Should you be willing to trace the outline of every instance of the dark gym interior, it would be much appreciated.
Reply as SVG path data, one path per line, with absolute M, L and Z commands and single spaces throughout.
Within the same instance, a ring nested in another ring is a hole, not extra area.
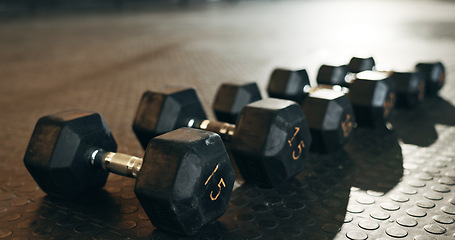
M 62 1 L 16 1 L 0 0 L 0 239 L 287 239 L 455 239 L 455 36 L 455 0 L 396 1 L 382 0 L 234 0 L 212 1 L 197 0 L 167 1 L 124 0 Z M 187 237 L 154 228 L 134 192 L 135 180 L 111 174 L 102 189 L 76 200 L 67 201 L 47 195 L 38 186 L 24 165 L 24 156 L 36 123 L 40 117 L 66 110 L 77 109 L 101 113 L 117 142 L 119 152 L 143 157 L 144 151 L 131 128 L 142 93 L 172 86 L 194 87 L 210 120 L 216 118 L 211 108 L 218 88 L 224 82 L 239 83 L 256 82 L 264 98 L 271 73 L 275 68 L 306 69 L 313 86 L 321 64 L 339 65 L 348 63 L 353 56 L 373 56 L 378 69 L 409 71 L 419 62 L 441 61 L 445 67 L 445 84 L 436 96 L 428 97 L 414 107 L 393 109 L 387 129 L 357 127 L 344 147 L 331 153 L 311 153 L 302 172 L 273 188 L 243 182 L 238 172 L 227 210 L 223 216 L 194 235 Z

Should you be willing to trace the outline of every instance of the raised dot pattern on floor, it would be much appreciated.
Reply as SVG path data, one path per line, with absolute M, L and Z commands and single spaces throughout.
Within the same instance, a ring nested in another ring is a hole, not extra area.
M 277 239 L 298 239 L 304 236 L 311 230 L 311 234 L 325 240 L 333 237 L 349 239 L 373 239 L 383 237 L 398 239 L 430 239 L 445 236 L 453 231 L 455 219 L 455 198 L 451 195 L 452 189 L 437 185 L 438 177 L 426 178 L 430 184 L 415 186 L 420 192 L 415 194 L 409 182 L 399 181 L 389 186 L 395 190 L 381 192 L 376 189 L 366 191 L 355 186 L 356 180 L 350 177 L 344 178 L 342 182 L 322 191 L 320 187 L 328 187 L 320 183 L 327 182 L 321 177 L 306 185 L 302 184 L 315 168 L 328 175 L 349 175 L 351 170 L 342 164 L 331 167 L 328 159 L 321 157 L 316 161 L 310 162 L 304 173 L 299 175 L 294 181 L 274 189 L 261 188 L 247 184 L 239 187 L 234 191 L 228 212 L 217 222 L 207 227 L 202 233 L 220 239 L 232 239 L 227 235 L 242 239 L 267 239 L 270 235 Z M 147 216 L 133 195 L 131 184 L 126 184 L 122 187 L 118 185 L 116 180 L 106 186 L 109 196 L 122 201 L 92 201 L 88 199 L 80 204 L 66 202 L 45 197 L 37 202 L 30 202 L 27 193 L 17 194 L 1 191 L 0 198 L 3 209 L 2 219 L 7 223 L 6 228 L 0 229 L 0 238 L 7 238 L 19 231 L 28 232 L 33 236 L 45 237 L 52 236 L 73 237 L 78 234 L 92 235 L 94 239 L 100 239 L 119 236 L 147 238 L 152 236 L 169 236 L 165 231 L 153 231 Z M 32 222 L 27 219 L 33 213 L 40 217 Z M 340 155 L 341 161 L 351 165 L 345 155 Z M 62 233 L 63 229 L 70 229 L 73 231 Z M 10 211 L 14 207 L 17 211 Z

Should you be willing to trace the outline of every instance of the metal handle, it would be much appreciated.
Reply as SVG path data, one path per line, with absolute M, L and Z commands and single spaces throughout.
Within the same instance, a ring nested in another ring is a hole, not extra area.
M 124 176 L 129 177 L 136 178 L 141 168 L 143 160 L 142 158 L 120 153 L 109 152 L 105 152 L 97 149 L 92 152 L 91 157 L 91 164 L 94 166 L 99 166 L 107 171 Z
M 236 126 L 233 124 L 221 122 L 206 120 L 199 121 L 194 119 L 190 119 L 192 120 L 189 120 L 187 126 L 189 127 L 210 131 L 219 134 L 221 138 L 225 141 L 230 141 L 230 140 L 234 134 Z

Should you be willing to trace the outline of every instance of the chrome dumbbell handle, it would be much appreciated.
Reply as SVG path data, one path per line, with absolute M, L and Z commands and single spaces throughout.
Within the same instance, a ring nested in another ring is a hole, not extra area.
M 233 135 L 234 135 L 235 129 L 236 126 L 233 124 L 222 122 L 206 120 L 199 120 L 191 119 L 190 121 L 189 119 L 187 126 L 193 128 L 214 132 L 221 136 L 221 138 L 225 141 L 229 142 Z
M 140 170 L 142 165 L 143 159 L 133 156 L 127 154 L 110 152 L 106 152 L 100 149 L 96 149 L 91 153 L 90 158 L 92 166 L 97 166 L 102 168 L 107 171 L 120 175 L 133 178 L 136 178 Z

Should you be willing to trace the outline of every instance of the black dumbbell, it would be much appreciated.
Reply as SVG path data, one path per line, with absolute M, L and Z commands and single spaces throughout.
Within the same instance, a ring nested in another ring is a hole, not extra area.
M 426 83 L 426 95 L 429 96 L 433 96 L 437 95 L 438 91 L 442 88 L 445 83 L 446 74 L 445 73 L 445 68 L 441 61 L 440 63 L 439 61 L 437 62 L 419 63 L 416 65 L 416 69 L 421 73 Z
M 396 97 L 395 88 L 390 73 L 370 71 L 365 69 L 369 68 L 373 69 L 375 61 L 371 58 L 352 58 L 350 66 L 346 65 L 334 66 L 326 65 L 322 65 L 319 69 L 317 77 L 318 84 L 335 85 L 349 88 L 348 96 L 352 104 L 358 125 L 369 127 L 381 127 L 385 126 L 390 116 L 391 111 L 395 105 Z M 350 69 L 355 72 L 362 71 L 362 72 L 354 74 Z M 356 66 L 364 66 L 362 67 L 354 67 Z
M 418 71 L 398 72 L 396 71 L 388 72 L 393 83 L 396 94 L 396 107 L 403 107 L 407 108 L 415 106 L 420 103 L 424 101 L 425 93 L 426 83 L 422 73 Z
M 248 104 L 262 99 L 259 88 L 257 87 L 256 83 L 246 83 L 242 84 L 228 83 L 223 83 L 218 89 L 215 99 L 213 103 L 213 109 L 216 117 L 218 121 L 220 121 L 235 124 L 239 115 L 244 106 Z
M 396 97 L 396 107 L 403 107 L 407 108 L 412 107 L 424 101 L 425 94 L 426 82 L 420 70 L 416 69 L 415 70 L 407 71 L 406 72 L 394 71 L 374 70 L 376 71 L 385 72 L 389 75 L 394 86 Z
M 298 173 L 303 169 L 304 163 L 308 156 L 308 150 L 311 143 L 311 138 L 305 116 L 299 106 L 291 101 L 275 99 L 266 99 L 252 103 L 243 108 L 238 121 L 236 125 L 208 120 L 198 97 L 194 89 L 183 89 L 167 89 L 163 91 L 148 91 L 143 94 L 133 124 L 133 129 L 143 147 L 153 137 L 184 126 L 208 130 L 218 133 L 226 142 L 230 142 L 230 147 L 242 175 L 246 182 L 254 183 L 266 187 L 275 186 Z
M 397 106 L 402 107 L 412 107 L 424 101 L 425 95 L 430 96 L 435 96 L 439 90 L 443 87 L 445 80 L 445 68 L 441 62 L 432 62 L 430 63 L 418 63 L 413 71 L 402 72 L 394 71 L 390 72 L 392 80 L 395 85 L 395 89 L 397 98 Z
M 301 104 L 303 111 L 307 118 L 312 137 L 312 143 L 311 150 L 317 152 L 331 152 L 336 150 L 343 146 L 348 140 L 354 127 L 356 126 L 356 122 L 353 109 L 346 95 L 341 91 L 336 91 L 330 88 L 321 86 L 317 88 L 311 87 L 308 75 L 306 69 L 297 70 L 279 69 L 275 69 L 272 73 L 267 87 L 267 91 L 270 97 L 293 100 Z
M 348 140 L 352 130 L 356 124 L 351 104 L 347 98 L 342 92 L 319 88 L 317 89 L 311 89 L 308 77 L 306 70 L 295 71 L 280 69 L 274 71 L 269 84 L 268 91 L 271 97 L 286 99 L 296 101 L 301 103 L 303 99 L 307 99 L 302 105 L 304 113 L 307 117 L 308 122 L 312 138 L 311 150 L 317 152 L 330 152 L 339 149 Z M 219 87 L 213 106 L 215 113 L 220 112 L 224 113 L 223 109 L 240 109 L 250 103 L 254 95 L 254 99 L 261 99 L 260 91 L 256 83 L 247 83 L 243 84 L 225 83 Z M 237 119 L 238 115 L 233 110 L 229 114 L 229 119 Z M 232 104 L 235 103 L 235 108 Z
M 428 63 L 418 63 L 414 70 L 404 72 L 392 71 L 381 71 L 384 72 L 388 72 L 395 89 L 396 97 L 396 105 L 399 107 L 412 107 L 422 102 L 426 93 L 427 96 L 435 96 L 439 90 L 443 87 L 445 80 L 445 70 L 444 65 L 440 62 L 430 62 Z M 375 69 L 375 62 L 372 57 L 364 58 L 353 57 L 350 61 L 348 65 L 334 66 L 323 65 L 318 74 L 318 82 L 329 84 L 337 84 L 343 86 L 348 86 L 351 81 L 356 77 L 350 73 L 358 73 L 362 71 Z
M 137 178 L 134 191 L 154 227 L 184 235 L 193 235 L 202 227 L 222 216 L 227 208 L 232 190 L 235 176 L 222 141 L 217 134 L 194 129 L 182 128 L 152 139 L 148 145 L 143 159 L 125 154 L 115 153 L 117 144 L 100 114 L 73 110 L 42 117 L 38 120 L 24 157 L 24 162 L 27 169 L 43 191 L 52 196 L 65 199 L 74 199 L 104 186 L 110 172 L 129 177 Z
M 348 87 L 352 89 L 353 82 L 354 84 L 357 79 L 369 79 L 369 75 L 373 79 L 389 79 L 395 93 L 395 105 L 398 107 L 403 107 L 407 108 L 412 107 L 420 103 L 424 100 L 425 92 L 425 81 L 422 75 L 419 71 L 410 71 L 406 72 L 390 71 L 385 71 L 376 71 L 377 73 L 372 73 L 364 74 L 359 77 L 351 72 L 346 72 L 346 75 L 343 79 L 343 84 Z M 325 69 L 329 68 L 333 68 L 344 69 L 344 66 L 333 66 L 323 65 Z M 319 78 L 321 82 L 324 82 L 323 77 Z M 364 72 L 373 72 L 368 70 Z M 320 74 L 323 70 L 320 70 Z M 361 74 L 361 72 L 356 74 Z M 355 92 L 357 91 L 353 90 Z
M 426 96 L 435 96 L 443 86 L 445 81 L 445 70 L 444 65 L 440 62 L 432 62 L 430 63 L 418 63 L 414 69 L 406 72 L 390 71 L 391 77 L 394 84 L 397 97 L 397 106 L 402 107 L 412 107 L 422 102 Z
M 374 70 L 375 68 L 375 61 L 373 57 L 352 57 L 347 66 L 348 71 L 352 73 L 358 73 L 363 71 Z

